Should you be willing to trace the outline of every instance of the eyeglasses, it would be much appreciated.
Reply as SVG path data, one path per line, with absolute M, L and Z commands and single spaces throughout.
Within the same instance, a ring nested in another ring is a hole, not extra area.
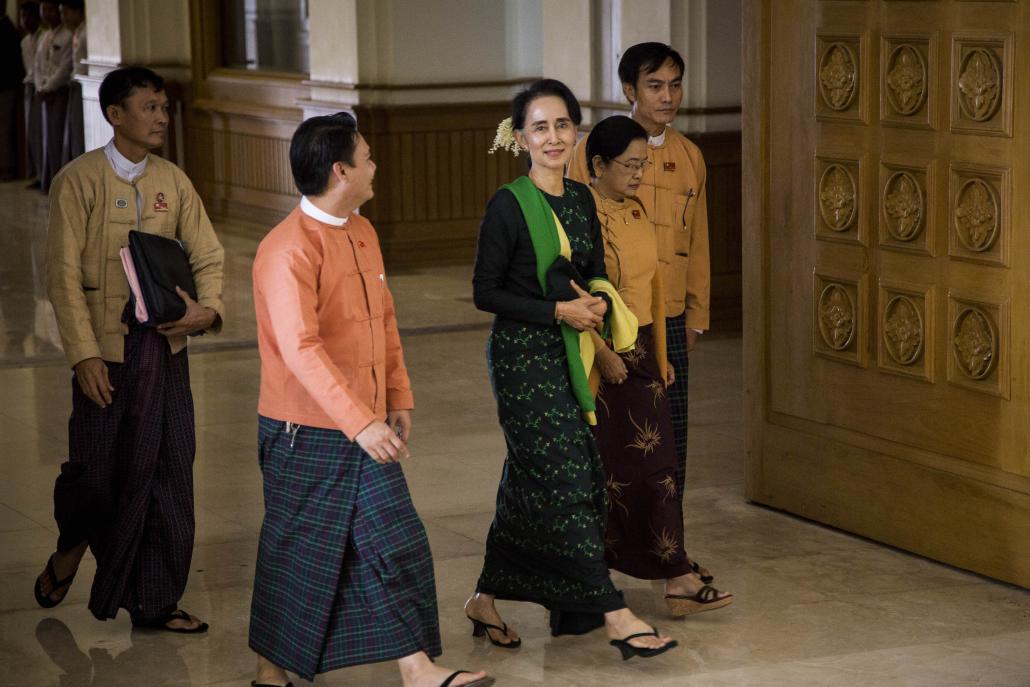
M 645 160 L 635 163 L 627 163 L 613 158 L 611 161 L 617 163 L 633 172 L 641 172 L 647 169 L 652 164 L 650 160 Z

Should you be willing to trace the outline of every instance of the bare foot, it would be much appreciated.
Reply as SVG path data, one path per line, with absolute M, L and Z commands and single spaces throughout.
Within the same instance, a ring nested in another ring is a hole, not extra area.
M 680 596 L 693 596 L 706 585 L 702 582 L 699 574 L 695 573 L 689 573 L 689 574 L 666 580 L 665 585 L 665 592 L 667 595 Z M 718 592 L 716 598 L 717 600 L 732 596 L 732 594 L 725 592 Z
M 53 557 L 53 563 L 55 575 L 58 581 L 63 580 L 75 574 L 87 548 L 88 543 L 84 542 L 78 546 L 66 552 L 54 552 Z M 46 574 L 45 570 L 38 576 L 41 592 L 55 603 L 60 602 L 66 595 L 72 582 L 57 588 L 52 587 L 50 576 Z
M 255 683 L 262 685 L 274 685 L 278 687 L 284 687 L 291 682 L 287 673 L 281 668 L 259 655 L 257 661 L 256 677 Z
M 456 670 L 435 665 L 423 651 L 398 660 L 404 687 L 440 687 Z M 460 687 L 488 677 L 484 671 L 477 672 L 463 672 L 455 677 L 448 687 Z
M 488 594 L 476 593 L 466 601 L 464 608 L 466 615 L 471 619 L 499 627 L 505 627 L 505 624 L 496 609 L 493 596 Z M 491 629 L 487 629 L 490 638 L 501 644 L 509 644 L 519 640 L 519 635 L 513 628 L 508 627 L 507 634 Z
M 631 635 L 641 633 L 649 633 L 654 631 L 653 627 L 637 617 L 626 607 L 617 611 L 605 613 L 605 619 L 606 631 L 609 638 L 622 640 Z M 659 634 L 658 636 L 647 636 L 635 638 L 629 641 L 630 645 L 640 648 L 655 649 L 660 648 L 672 641 L 671 637 Z

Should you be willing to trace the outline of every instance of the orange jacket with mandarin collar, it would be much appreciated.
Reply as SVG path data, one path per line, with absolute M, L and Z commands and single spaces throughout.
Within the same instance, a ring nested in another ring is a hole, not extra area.
M 331 225 L 307 215 L 298 206 L 260 242 L 253 268 L 253 284 L 261 364 L 259 413 L 266 417 L 321 428 L 341 430 L 351 440 L 374 420 L 385 420 L 388 411 L 413 409 L 413 398 L 402 352 L 392 297 L 386 284 L 382 256 L 376 231 L 366 218 L 353 213 L 342 227 Z

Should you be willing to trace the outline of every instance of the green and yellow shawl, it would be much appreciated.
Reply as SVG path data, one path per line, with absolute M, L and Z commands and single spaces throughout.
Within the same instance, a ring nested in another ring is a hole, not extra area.
M 543 294 L 547 296 L 547 272 L 559 254 L 571 261 L 571 247 L 566 233 L 560 221 L 540 191 L 527 176 L 522 176 L 505 186 L 515 197 L 523 213 L 530 235 L 536 259 L 537 275 Z M 596 425 L 595 403 L 589 380 L 594 361 L 595 348 L 588 331 L 580 332 L 563 322 L 561 330 L 565 348 L 572 390 L 586 422 L 591 425 Z M 604 278 L 593 278 L 588 285 L 590 293 L 603 293 L 609 297 L 612 306 L 605 318 L 606 333 L 610 332 L 614 350 L 620 353 L 632 350 L 636 342 L 638 326 L 637 319 L 621 299 L 616 288 Z

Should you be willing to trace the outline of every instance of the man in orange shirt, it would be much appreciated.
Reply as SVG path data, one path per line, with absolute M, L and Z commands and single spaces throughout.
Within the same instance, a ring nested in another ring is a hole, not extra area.
M 258 655 L 256 687 L 290 685 L 287 669 L 310 681 L 317 673 L 360 664 L 397 659 L 405 687 L 486 687 L 494 681 L 483 673 L 447 670 L 431 663 L 441 650 L 432 559 L 425 531 L 411 501 L 399 461 L 408 457 L 413 400 L 377 236 L 370 222 L 355 211 L 371 197 L 375 169 L 370 150 L 350 114 L 342 113 L 305 120 L 291 140 L 290 161 L 295 183 L 303 195 L 299 206 L 261 241 L 252 270 L 261 367 L 259 411 L 259 460 L 264 479 L 265 512 L 256 567 L 249 645 Z
M 678 460 L 676 479 L 679 497 L 683 496 L 687 450 L 688 406 L 688 357 L 701 333 L 709 328 L 710 273 L 705 163 L 700 150 L 672 125 L 682 101 L 685 62 L 677 51 L 664 43 L 648 42 L 631 46 L 623 54 L 618 69 L 624 95 L 632 106 L 631 115 L 648 133 L 648 164 L 636 195 L 655 227 L 665 299 L 667 356 L 676 381 L 668 388 Z M 588 135 L 578 142 L 569 173 L 570 178 L 589 183 L 585 152 Z M 713 578 L 695 563 L 695 569 L 706 583 Z

